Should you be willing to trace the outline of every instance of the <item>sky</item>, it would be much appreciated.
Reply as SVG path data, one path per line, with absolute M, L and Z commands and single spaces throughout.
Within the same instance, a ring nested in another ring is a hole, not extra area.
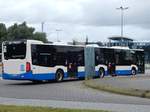
M 44 32 L 46 32 L 49 41 L 56 41 L 58 40 L 67 42 L 74 40 L 81 41 L 85 41 L 86 37 L 88 37 L 90 41 L 107 41 L 108 37 L 116 36 L 120 36 L 120 19 L 121 11 L 116 9 L 121 6 L 130 8 L 124 11 L 124 36 L 131 38 L 135 40 L 150 40 L 149 36 L 150 36 L 150 0 L 6 0 L 0 0 L 0 22 L 5 23 L 7 27 L 15 23 L 21 23 L 24 21 L 26 21 L 28 25 L 36 28 L 36 31 L 41 31 L 41 23 L 44 22 Z

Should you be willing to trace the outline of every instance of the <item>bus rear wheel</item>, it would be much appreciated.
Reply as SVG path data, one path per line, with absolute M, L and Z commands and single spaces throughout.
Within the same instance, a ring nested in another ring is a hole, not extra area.
M 63 81 L 64 73 L 62 70 L 57 70 L 56 75 L 56 81 L 59 82 Z
M 105 72 L 103 68 L 100 68 L 99 71 L 99 76 L 100 78 L 104 78 Z
M 135 76 L 136 74 L 136 69 L 134 68 L 132 68 L 131 72 L 132 73 L 130 74 Z

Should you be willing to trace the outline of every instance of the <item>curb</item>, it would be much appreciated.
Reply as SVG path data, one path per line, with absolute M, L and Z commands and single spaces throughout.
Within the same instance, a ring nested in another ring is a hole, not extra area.
M 49 100 L 44 100 L 28 99 L 20 99 L 10 98 L 6 98 L 0 97 L 0 104 L 6 105 L 10 105 L 27 106 L 34 106 L 47 107 L 58 108 L 75 109 L 86 109 L 99 110 L 103 110 L 119 112 L 148 112 L 150 110 L 150 106 L 148 105 L 142 105 L 126 104 L 120 104 L 106 103 L 102 103 L 86 102 L 69 101 L 65 101 Z

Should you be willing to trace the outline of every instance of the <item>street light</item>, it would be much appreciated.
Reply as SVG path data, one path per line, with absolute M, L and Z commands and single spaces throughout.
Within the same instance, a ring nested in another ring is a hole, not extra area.
M 42 22 L 41 21 L 41 26 L 42 34 L 44 31 L 44 24 L 46 23 Z
M 121 6 L 121 7 L 115 9 L 120 10 L 121 10 L 121 37 L 123 37 L 123 31 L 124 19 L 124 11 L 128 9 L 129 9 L 129 7 L 125 7 Z
M 60 29 L 56 29 L 57 35 L 57 42 L 61 41 L 59 39 L 59 32 L 63 31 Z

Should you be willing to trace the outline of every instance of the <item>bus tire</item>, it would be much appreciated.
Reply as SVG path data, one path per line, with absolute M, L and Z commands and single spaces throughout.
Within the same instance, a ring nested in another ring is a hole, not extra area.
M 136 75 L 136 69 L 134 68 L 132 68 L 131 73 L 131 75 Z
M 39 84 L 44 82 L 41 80 L 32 80 L 31 79 L 32 83 Z
M 56 76 L 56 81 L 58 82 L 62 82 L 64 77 L 64 73 L 63 70 L 59 69 L 58 71 L 57 69 Z
M 100 78 L 104 78 L 105 74 L 105 72 L 104 68 L 100 68 L 99 71 L 99 76 Z

